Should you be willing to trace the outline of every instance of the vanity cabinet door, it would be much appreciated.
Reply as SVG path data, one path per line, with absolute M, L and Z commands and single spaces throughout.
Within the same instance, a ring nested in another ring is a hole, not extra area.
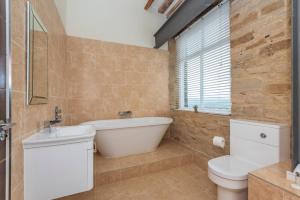
M 25 183 L 24 187 L 25 196 L 25 200 L 43 200 L 54 199 L 78 193 L 92 189 L 93 185 L 90 183 L 94 180 L 91 180 L 90 172 L 93 160 L 92 142 L 85 142 L 83 143 L 77 143 L 43 147 L 28 149 L 24 149 L 24 175 Z

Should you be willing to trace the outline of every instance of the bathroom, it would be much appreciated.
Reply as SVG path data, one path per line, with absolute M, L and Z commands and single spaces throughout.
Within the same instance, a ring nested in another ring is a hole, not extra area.
M 300 6 L 297 0 L 208 0 L 204 1 L 190 0 L 17 0 L 2 0 L 0 23 L 1 43 L 0 76 L 0 121 L 0 200 L 48 200 L 52 199 L 73 200 L 197 200 L 300 200 L 300 159 L 299 98 L 300 76 L 298 72 Z

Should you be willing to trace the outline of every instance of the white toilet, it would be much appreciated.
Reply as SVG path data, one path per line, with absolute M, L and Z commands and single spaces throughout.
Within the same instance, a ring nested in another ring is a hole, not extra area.
M 213 159 L 208 162 L 208 175 L 211 181 L 218 185 L 218 200 L 247 200 L 248 173 L 254 170 L 289 159 L 289 142 L 290 136 L 288 126 L 281 124 L 242 120 L 230 120 L 230 155 L 220 157 Z

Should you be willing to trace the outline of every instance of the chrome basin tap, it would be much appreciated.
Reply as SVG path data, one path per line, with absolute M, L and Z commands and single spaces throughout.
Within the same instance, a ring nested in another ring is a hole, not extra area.
M 62 114 L 61 116 L 62 110 L 57 106 L 56 106 L 54 111 L 55 115 L 55 116 L 54 120 L 45 121 L 44 126 L 46 127 L 44 128 L 49 128 L 49 129 L 51 133 L 51 129 L 53 125 L 57 124 L 62 122 Z

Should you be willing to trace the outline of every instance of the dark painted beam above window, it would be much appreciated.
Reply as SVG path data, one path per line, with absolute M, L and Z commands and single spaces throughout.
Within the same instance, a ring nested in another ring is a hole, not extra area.
M 155 48 L 159 48 L 160 47 L 170 39 L 176 36 L 196 20 L 220 2 L 220 0 L 186 0 L 175 12 L 162 26 L 154 35 L 155 39 Z

